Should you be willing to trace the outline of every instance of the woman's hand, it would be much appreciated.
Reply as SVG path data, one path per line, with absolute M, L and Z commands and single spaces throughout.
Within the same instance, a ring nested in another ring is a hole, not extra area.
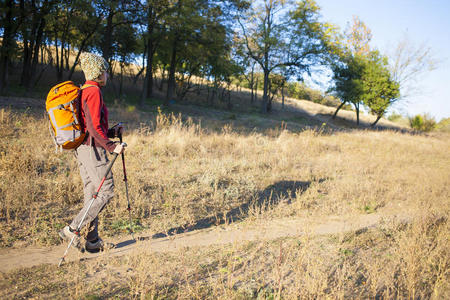
M 117 144 L 117 145 L 114 150 L 113 153 L 117 153 L 118 155 L 123 153 L 125 149 L 126 148 L 122 145 L 124 144 Z

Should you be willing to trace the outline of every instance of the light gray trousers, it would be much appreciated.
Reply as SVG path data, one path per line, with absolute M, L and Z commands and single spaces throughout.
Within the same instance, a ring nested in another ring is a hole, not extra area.
M 106 150 L 100 147 L 90 147 L 92 146 L 82 144 L 74 151 L 78 162 L 80 173 L 84 186 L 84 206 L 74 219 L 70 225 L 71 229 L 76 229 L 81 221 L 87 209 L 105 174 L 109 161 Z M 107 176 L 96 199 L 95 199 L 84 220 L 80 227 L 80 229 L 89 224 L 88 231 L 86 238 L 87 241 L 92 241 L 98 239 L 98 215 L 109 201 L 114 195 L 114 186 L 112 170 Z

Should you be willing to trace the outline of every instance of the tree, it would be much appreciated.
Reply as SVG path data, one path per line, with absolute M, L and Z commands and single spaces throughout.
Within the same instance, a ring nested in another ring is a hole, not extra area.
M 95 8 L 92 2 L 80 0 L 72 4 L 77 7 L 77 13 L 72 16 L 70 27 L 71 27 L 70 34 L 68 37 L 68 43 L 70 43 L 73 50 L 77 49 L 76 55 L 67 78 L 70 81 L 74 73 L 76 65 L 78 64 L 80 55 L 84 51 L 90 46 L 92 46 L 96 32 L 98 31 L 103 18 L 103 15 L 101 10 Z
M 370 41 L 372 37 L 370 29 L 355 15 L 352 25 L 349 24 L 343 36 L 336 34 L 334 36 L 335 40 L 328 39 L 330 50 L 334 59 L 330 65 L 333 73 L 333 77 L 334 87 L 330 89 L 341 100 L 341 104 L 337 108 L 332 118 L 336 118 L 338 111 L 347 103 L 352 103 L 355 108 L 357 120 L 357 125 L 359 125 L 359 119 L 360 107 L 364 91 L 363 86 L 363 74 L 368 62 L 367 58 L 370 52 Z
M 154 57 L 164 33 L 165 33 L 165 23 L 164 16 L 170 12 L 172 8 L 169 4 L 168 0 L 160 1 L 162 0 L 148 0 L 143 8 L 144 14 L 142 21 L 145 27 L 144 39 L 145 43 L 144 52 L 144 57 L 146 57 L 146 73 L 143 85 L 143 91 L 141 99 L 141 105 L 143 105 L 146 98 L 151 97 L 153 93 L 154 61 Z
M 237 76 L 235 84 L 240 87 L 244 86 L 250 89 L 251 91 L 250 103 L 253 103 L 255 99 L 255 92 L 256 78 L 255 73 L 256 61 L 247 55 L 242 43 L 237 42 L 239 41 L 234 41 L 233 46 L 233 53 L 234 59 L 242 68 L 242 76 Z M 241 82 L 245 80 L 247 82 Z
M 1 14 L 0 23 L 0 27 L 3 31 L 2 43 L 0 49 L 0 94 L 8 83 L 8 79 L 9 67 L 16 45 L 15 41 L 15 37 L 20 24 L 18 21 L 18 15 L 16 6 L 14 0 L 8 0 L 0 4 L 0 7 L 4 14 Z
M 201 71 L 198 76 L 209 79 L 213 86 L 210 101 L 212 103 L 217 95 L 223 101 L 226 99 L 225 94 L 227 94 L 227 108 L 231 109 L 230 89 L 231 87 L 232 77 L 236 77 L 243 73 L 243 68 L 240 67 L 234 58 L 231 30 L 226 20 L 233 8 L 231 7 L 226 8 L 220 5 L 212 5 L 209 9 L 206 18 L 204 18 L 204 24 L 199 31 L 198 46 L 194 46 L 195 52 L 205 60 L 201 67 Z M 192 60 L 193 56 L 189 55 L 186 60 Z M 203 60 L 198 57 L 193 60 Z M 219 95 L 219 89 L 222 89 L 222 93 Z
M 20 30 L 23 48 L 22 69 L 20 84 L 28 89 L 32 88 L 32 83 L 34 82 L 38 60 L 39 50 L 43 41 L 44 29 L 46 26 L 47 18 L 51 10 L 57 1 L 55 0 L 33 1 L 28 2 L 28 1 L 21 0 L 19 5 L 20 9 Z
M 346 102 L 354 105 L 357 118 L 357 125 L 359 125 L 359 113 L 361 104 L 366 105 L 372 114 L 376 115 L 377 119 L 370 125 L 375 126 L 391 105 L 397 101 L 400 94 L 399 89 L 399 84 L 393 80 L 388 68 L 387 58 L 380 55 L 379 51 L 371 51 L 366 55 L 350 54 L 346 57 L 341 57 L 340 62 L 333 64 L 334 93 L 341 100 L 341 104 L 334 113 L 333 118 L 335 118 L 338 112 Z
M 367 56 L 371 50 L 370 43 L 372 36 L 371 30 L 367 26 L 364 22 L 360 20 L 358 16 L 353 16 L 352 24 L 348 23 L 344 35 L 346 40 L 346 44 L 347 48 L 352 54 L 362 56 Z
M 291 1 L 273 0 L 265 0 L 253 3 L 243 16 L 239 18 L 241 41 L 244 45 L 248 55 L 259 64 L 264 74 L 264 81 L 262 111 L 267 112 L 270 107 L 269 88 L 271 73 L 282 67 L 289 68 L 292 73 L 301 77 L 304 72 L 309 72 L 311 67 L 323 61 L 326 54 L 326 48 L 323 37 L 324 24 L 319 22 L 319 8 L 313 0 L 303 0 L 295 4 Z
M 359 111 L 363 88 L 362 76 L 364 71 L 364 58 L 358 55 L 347 54 L 347 56 L 341 58 L 331 66 L 333 73 L 334 86 L 332 90 L 336 96 L 341 100 L 341 105 L 336 110 L 332 118 L 334 119 L 337 115 L 338 111 L 347 103 L 352 103 L 355 107 L 357 118 L 357 124 L 359 124 Z
M 269 92 L 268 96 L 269 98 L 268 107 L 268 111 L 272 111 L 272 103 L 274 98 L 278 93 L 281 89 L 282 97 L 282 106 L 284 109 L 284 89 L 286 82 L 286 77 L 282 75 L 278 74 L 271 74 L 269 80 Z
M 183 34 L 187 34 L 183 25 L 190 24 L 187 20 L 194 16 L 190 15 L 195 11 L 195 4 L 190 0 L 184 0 L 185 1 L 189 1 L 190 3 L 183 2 L 183 0 L 179 0 L 174 4 L 174 10 L 172 14 L 168 15 L 168 20 L 167 27 L 169 27 L 168 34 L 171 47 L 170 51 L 169 62 L 170 65 L 169 70 L 169 74 L 167 86 L 167 91 L 164 103 L 166 106 L 169 105 L 171 100 L 173 100 L 173 96 L 175 92 L 176 85 L 175 78 L 175 74 L 177 62 L 177 53 L 181 44 L 183 38 Z
M 362 75 L 363 90 L 362 88 L 362 102 L 369 108 L 371 113 L 377 116 L 377 118 L 371 125 L 372 127 L 376 125 L 379 120 L 383 117 L 389 107 L 398 100 L 399 96 L 400 96 L 399 83 L 393 80 L 388 67 L 387 57 L 382 57 L 377 51 L 373 51 L 367 58 Z
M 249 87 L 251 90 L 251 97 L 250 102 L 253 103 L 255 98 L 255 83 L 256 85 L 255 78 L 255 66 L 256 62 L 252 61 L 254 62 L 250 64 L 251 66 L 249 72 L 245 73 L 244 71 L 244 76 L 248 82 L 249 86 Z
M 103 58 L 110 63 L 112 57 L 116 54 L 112 52 L 114 51 L 115 31 L 121 26 L 129 26 L 137 22 L 137 13 L 139 10 L 140 1 L 128 0 L 99 0 L 98 8 L 105 17 L 105 21 L 102 25 L 100 31 L 102 35 L 101 42 L 99 45 Z
M 340 39 L 346 40 L 340 44 L 339 38 L 331 47 L 334 51 L 335 60 L 332 65 L 333 77 L 335 84 L 333 89 L 341 101 L 341 104 L 334 113 L 333 118 L 335 118 L 338 112 L 345 103 L 349 102 L 353 104 L 355 108 L 357 117 L 357 123 L 359 126 L 359 119 L 360 105 L 363 104 L 367 106 L 372 114 L 376 115 L 377 119 L 370 125 L 375 126 L 391 105 L 399 99 L 400 95 L 400 84 L 391 73 L 389 69 L 387 57 L 383 56 L 376 50 L 371 50 L 369 43 L 372 37 L 371 31 L 358 17 L 354 17 L 352 25 L 349 25 L 344 35 Z
M 401 40 L 399 41 L 393 52 L 389 54 L 390 70 L 393 80 L 399 83 L 401 90 L 401 98 L 406 98 L 412 94 L 415 94 L 419 92 L 420 84 L 418 84 L 419 79 L 426 73 L 434 70 L 439 66 L 439 61 L 433 56 L 432 49 L 424 44 L 417 45 L 413 44 L 406 36 Z
M 130 24 L 126 24 L 121 26 L 116 29 L 114 36 L 113 51 L 115 54 L 115 60 L 118 61 L 120 69 L 119 78 L 119 89 L 118 94 L 122 96 L 123 86 L 123 80 L 124 70 L 126 66 L 128 66 L 131 59 L 132 54 L 134 54 L 137 48 L 137 42 L 136 31 L 134 27 Z
M 226 25 L 225 18 L 229 12 L 223 9 L 226 3 L 233 7 L 235 2 L 229 1 L 197 0 L 179 0 L 174 2 L 174 6 L 170 13 L 166 14 L 166 32 L 164 46 L 159 50 L 167 52 L 160 57 L 168 57 L 169 70 L 165 105 L 168 105 L 174 98 L 176 91 L 176 70 L 182 70 L 187 74 L 191 74 L 194 72 L 200 72 L 214 81 L 216 90 L 221 76 L 229 73 L 231 65 L 227 65 L 230 60 L 230 54 L 231 48 L 229 44 L 230 36 Z

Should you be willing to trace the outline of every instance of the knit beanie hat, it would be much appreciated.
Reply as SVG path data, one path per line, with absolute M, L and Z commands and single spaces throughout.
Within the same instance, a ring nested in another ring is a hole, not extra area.
M 106 62 L 104 58 L 98 55 L 91 53 L 90 53 L 85 52 L 80 55 L 80 60 L 81 68 L 85 76 L 86 80 L 94 80 L 101 76 L 109 67 L 108 63 Z

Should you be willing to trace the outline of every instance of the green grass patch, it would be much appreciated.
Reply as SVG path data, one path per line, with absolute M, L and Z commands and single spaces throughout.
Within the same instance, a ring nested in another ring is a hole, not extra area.
M 130 225 L 130 221 L 127 217 L 126 219 L 120 219 L 112 222 L 109 227 L 113 232 L 113 234 L 123 233 L 128 232 L 131 230 L 133 232 L 140 232 L 144 230 L 145 229 L 143 225 L 141 224 L 139 220 L 135 219 L 133 219 Z

